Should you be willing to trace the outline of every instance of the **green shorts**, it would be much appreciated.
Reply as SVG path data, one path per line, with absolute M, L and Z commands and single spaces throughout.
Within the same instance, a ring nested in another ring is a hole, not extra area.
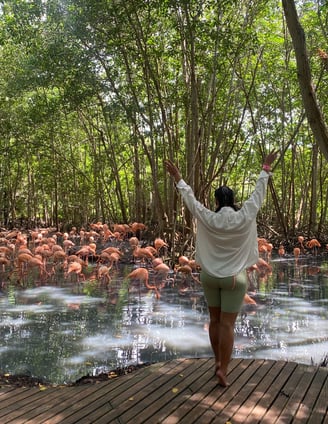
M 204 292 L 207 303 L 209 307 L 219 307 L 223 312 L 236 313 L 240 311 L 247 288 L 247 277 L 246 270 L 237 275 L 223 278 L 214 277 L 209 275 L 202 270 L 200 274 L 200 279 Z

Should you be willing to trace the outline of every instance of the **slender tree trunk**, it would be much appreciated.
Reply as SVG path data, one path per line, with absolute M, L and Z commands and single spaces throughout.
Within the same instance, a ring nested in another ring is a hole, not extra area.
M 313 146 L 312 168 L 311 181 L 311 200 L 310 207 L 309 228 L 309 232 L 314 234 L 318 231 L 317 224 L 317 189 L 318 167 L 318 147 L 315 143 Z

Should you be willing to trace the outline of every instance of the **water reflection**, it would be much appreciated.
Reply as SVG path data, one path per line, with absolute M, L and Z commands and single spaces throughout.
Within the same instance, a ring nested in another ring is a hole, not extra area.
M 27 373 L 58 383 L 74 381 L 87 374 L 94 374 L 130 364 L 161 361 L 179 357 L 197 357 L 212 356 L 207 333 L 207 309 L 200 287 L 193 281 L 183 281 L 183 291 L 170 283 L 161 289 L 161 296 L 159 300 L 154 296 L 154 291 L 132 283 L 125 278 L 132 268 L 127 266 L 113 278 L 109 289 L 102 288 L 93 281 L 87 281 L 81 285 L 47 286 L 18 290 L 11 286 L 0 298 L 0 338 L 0 372 Z M 249 295 L 257 304 L 245 304 L 236 326 L 235 357 L 292 360 L 302 363 L 319 363 L 328 352 L 328 263 L 316 258 L 300 260 L 297 266 L 293 258 L 271 260 L 272 270 L 254 270 L 249 274 L 250 284 Z
M 318 258 L 302 259 L 295 267 L 295 262 L 293 258 L 289 260 L 279 259 L 271 262 L 273 269 L 272 275 L 258 279 L 258 289 L 254 297 L 257 303 L 256 307 L 251 310 L 245 308 L 241 316 L 237 330 L 237 341 L 235 354 L 244 357 L 290 360 L 308 364 L 314 363 L 318 364 L 323 360 L 328 351 L 328 331 L 327 327 L 328 307 L 328 287 L 327 262 Z

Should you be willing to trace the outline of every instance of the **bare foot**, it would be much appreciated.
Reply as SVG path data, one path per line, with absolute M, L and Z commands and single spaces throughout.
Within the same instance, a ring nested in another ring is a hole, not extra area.
M 216 370 L 216 375 L 219 381 L 219 385 L 223 386 L 221 387 L 225 387 L 229 386 L 229 383 L 227 382 L 226 375 L 219 369 Z

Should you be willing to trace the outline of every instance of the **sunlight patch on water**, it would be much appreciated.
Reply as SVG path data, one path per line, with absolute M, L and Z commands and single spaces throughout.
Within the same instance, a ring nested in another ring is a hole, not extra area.
M 45 295 L 50 298 L 56 298 L 56 299 L 61 297 L 65 291 L 65 289 L 52 286 L 43 286 L 41 287 L 29 288 L 24 290 L 23 292 L 15 292 L 23 298 L 37 298 Z
M 183 327 L 183 329 L 177 328 L 158 328 L 157 333 L 155 328 L 150 335 L 156 336 L 164 340 L 165 340 L 166 345 L 170 346 L 173 348 L 177 348 L 182 351 L 207 349 L 209 346 L 209 341 L 207 332 L 202 328 L 198 328 L 189 326 L 191 327 Z
M 14 328 L 20 327 L 32 322 L 32 321 L 25 318 L 19 318 L 15 319 L 15 318 L 8 317 L 3 319 L 0 322 L 0 327 L 16 327 Z
M 101 302 L 104 299 L 97 297 L 89 296 L 82 294 L 72 294 L 70 289 L 66 288 L 62 288 L 52 287 L 45 286 L 32 289 L 28 289 L 23 292 L 17 292 L 16 295 L 21 299 L 38 299 L 49 302 L 52 301 L 61 302 L 64 304 L 80 303 L 81 304 L 92 304 Z
M 83 354 L 86 355 L 90 354 L 94 356 L 98 353 L 106 352 L 110 349 L 113 349 L 124 346 L 128 346 L 132 341 L 132 336 L 123 338 L 124 337 L 116 337 L 111 334 L 98 334 L 90 336 L 83 339 L 81 343 L 85 350 L 84 350 Z
M 11 305 L 6 308 L 6 312 L 15 313 L 39 314 L 41 314 L 49 312 L 54 310 L 55 309 L 54 305 L 38 304 L 31 304 L 27 305 L 22 304 L 18 305 Z M 28 322 L 28 320 L 25 321 Z
M 274 360 L 278 360 L 289 361 L 311 365 L 312 363 L 316 365 L 320 363 L 324 358 L 328 351 L 328 342 L 320 342 L 322 343 L 316 343 L 298 346 L 292 346 L 282 345 L 278 348 L 272 349 L 257 350 L 253 352 L 249 357 L 257 359 L 262 359 L 264 358 Z

